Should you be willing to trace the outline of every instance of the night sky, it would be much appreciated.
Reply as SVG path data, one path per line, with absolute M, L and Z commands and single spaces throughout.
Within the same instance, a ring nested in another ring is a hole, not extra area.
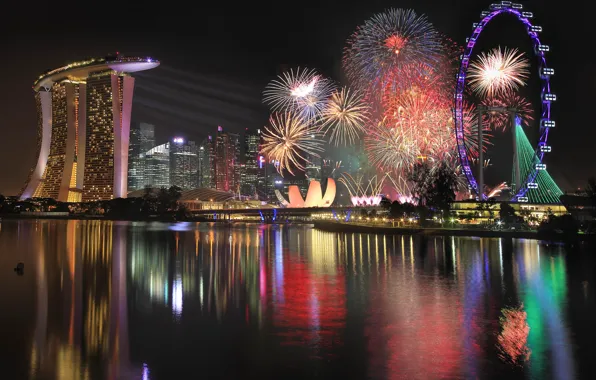
M 265 85 L 282 70 L 299 66 L 319 69 L 324 74 L 340 82 L 344 80 L 341 70 L 341 55 L 346 38 L 367 18 L 390 7 L 412 8 L 427 15 L 438 31 L 462 44 L 489 1 L 470 0 L 462 1 L 382 1 L 369 0 L 357 2 L 276 2 L 270 3 L 239 2 L 161 2 L 157 8 L 149 3 L 46 2 L 42 5 L 25 2 L 10 2 L 3 6 L 0 45 L 2 56 L 0 67 L 4 75 L 0 101 L 0 194 L 15 195 L 23 185 L 36 156 L 36 114 L 32 83 L 43 71 L 88 57 L 101 57 L 117 51 L 124 55 L 151 56 L 162 61 L 159 68 L 136 75 L 133 121 L 155 123 L 159 140 L 178 135 L 198 140 L 203 136 L 214 133 L 217 124 L 232 132 L 260 128 L 267 122 L 268 110 L 261 102 L 261 93 Z M 594 27 L 587 10 L 558 2 L 522 1 L 526 8 L 534 13 L 534 23 L 543 26 L 542 40 L 552 48 L 546 60 L 557 71 L 551 85 L 559 98 L 553 109 L 553 117 L 558 123 L 549 141 L 554 150 L 546 159 L 549 171 L 563 190 L 585 185 L 587 178 L 596 174 L 594 117 L 596 78 L 593 49 Z M 515 22 L 502 20 L 481 37 L 482 46 L 495 47 L 499 45 L 527 49 L 529 39 Z M 494 162 L 511 147 L 492 147 Z M 529 88 L 527 97 L 538 100 L 539 93 Z M 510 173 L 510 166 L 502 165 L 502 173 Z

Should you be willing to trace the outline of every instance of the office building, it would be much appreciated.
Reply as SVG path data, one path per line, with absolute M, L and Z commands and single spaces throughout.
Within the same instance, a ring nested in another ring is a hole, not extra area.
M 126 196 L 127 188 L 130 118 L 131 113 L 134 79 L 128 73 L 151 69 L 158 66 L 159 62 L 150 58 L 124 57 L 118 55 L 74 63 L 43 73 L 34 84 L 38 118 L 38 152 L 35 165 L 30 173 L 27 184 L 20 196 L 22 200 L 31 197 L 47 197 L 62 201 L 88 201 L 109 199 Z
M 214 146 L 212 136 L 208 136 L 201 144 L 198 149 L 198 179 L 199 183 L 198 187 L 211 189 L 215 188 L 215 183 L 214 181 L 215 177 L 214 172 L 215 168 L 214 157 Z
M 166 143 L 155 147 L 144 153 L 145 169 L 145 174 L 144 187 L 158 188 L 165 187 L 169 188 L 171 186 L 170 179 L 170 143 Z
M 254 133 L 249 132 L 247 128 L 244 138 L 244 162 L 242 167 L 241 180 L 240 178 L 241 186 L 241 193 L 244 195 L 256 195 L 257 190 L 259 163 L 260 131 L 259 129 Z
M 170 144 L 170 186 L 177 186 L 184 190 L 197 188 L 199 184 L 198 176 L 199 174 L 197 147 L 195 141 L 187 141 L 183 138 L 179 137 L 175 137 Z
M 137 123 L 131 126 L 130 135 L 128 169 L 128 192 L 144 188 L 145 178 L 145 164 L 144 153 L 146 152 L 155 146 L 155 129 L 154 125 L 143 123 Z
M 222 127 L 218 126 L 217 132 L 214 145 L 214 168 L 215 188 L 220 191 L 235 192 L 239 192 L 239 174 L 240 140 L 239 135 L 231 133 L 224 132 Z
M 240 191 L 240 179 L 242 167 L 240 158 L 241 156 L 241 138 L 239 134 L 229 133 L 230 145 L 230 150 L 231 152 L 229 160 L 231 159 L 230 164 L 232 168 L 232 179 L 230 191 L 237 193 L 241 192 Z
M 259 167 L 257 177 L 257 194 L 259 198 L 264 201 L 270 201 L 276 199 L 275 190 L 277 189 L 283 192 L 284 179 L 277 170 L 278 162 L 273 160 L 267 161 L 265 157 L 259 155 Z

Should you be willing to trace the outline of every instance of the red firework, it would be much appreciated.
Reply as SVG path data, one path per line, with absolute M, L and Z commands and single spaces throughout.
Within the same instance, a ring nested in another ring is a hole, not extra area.
M 503 131 L 511 127 L 511 122 L 510 111 L 513 111 L 521 120 L 521 125 L 528 126 L 534 119 L 532 106 L 530 102 L 525 98 L 512 91 L 507 91 L 487 98 L 482 101 L 483 106 L 488 107 L 488 111 L 483 116 L 483 124 L 487 127 L 495 130 L 499 130 Z

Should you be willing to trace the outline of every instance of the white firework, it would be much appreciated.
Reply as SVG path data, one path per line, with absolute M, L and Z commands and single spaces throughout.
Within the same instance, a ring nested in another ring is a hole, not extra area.
M 508 91 L 513 91 L 526 84 L 525 80 L 528 78 L 530 65 L 528 60 L 524 55 L 516 49 L 512 49 L 504 48 L 502 51 L 500 47 L 491 51 L 487 54 L 481 53 L 475 61 L 471 62 L 468 72 L 469 83 L 473 91 L 484 97 L 491 96 Z
M 366 123 L 370 121 L 370 106 L 359 92 L 350 90 L 345 87 L 340 90 L 333 93 L 321 115 L 322 122 L 321 129 L 325 135 L 329 135 L 330 142 L 335 142 L 335 145 L 343 144 L 347 145 L 352 144 L 357 140 L 362 132 L 364 132 Z
M 335 89 L 333 82 L 325 78 L 312 69 L 302 69 L 298 68 L 284 73 L 268 84 L 263 93 L 263 102 L 271 107 L 271 111 L 282 112 L 291 112 L 301 117 L 306 121 L 310 121 L 319 116 L 325 106 L 327 100 L 331 94 Z

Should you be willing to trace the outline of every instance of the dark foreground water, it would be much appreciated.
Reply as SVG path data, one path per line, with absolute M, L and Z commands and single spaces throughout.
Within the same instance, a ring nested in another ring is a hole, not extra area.
M 518 378 L 549 379 L 596 378 L 596 276 L 592 248 L 584 247 L 574 251 L 530 240 L 459 238 L 421 238 L 326 233 L 300 226 L 236 225 L 232 227 L 193 224 L 131 223 L 96 221 L 1 221 L 0 226 L 0 379 L 293 379 L 326 378 L 385 379 Z M 22 277 L 13 270 L 18 261 L 26 264 Z

